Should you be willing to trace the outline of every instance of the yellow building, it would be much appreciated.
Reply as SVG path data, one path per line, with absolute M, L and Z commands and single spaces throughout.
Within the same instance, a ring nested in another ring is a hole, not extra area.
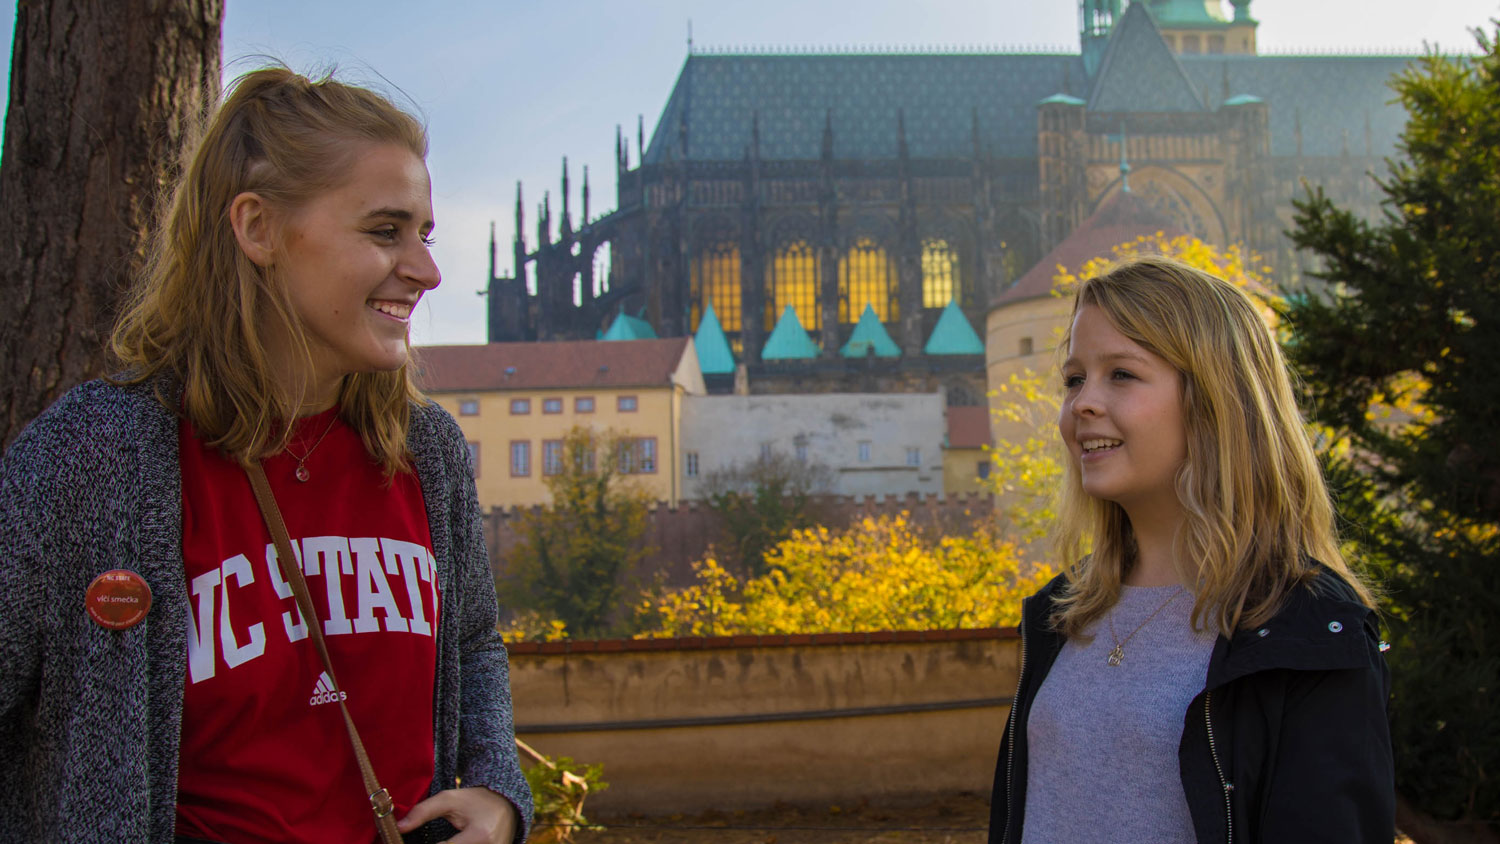
M 985 481 L 990 476 L 991 454 L 988 449 L 993 443 L 988 406 L 948 406 L 945 411 L 946 431 L 943 452 L 943 488 L 945 495 L 988 491 Z
M 418 378 L 423 390 L 457 419 L 468 441 L 482 509 L 551 503 L 545 479 L 561 467 L 563 438 L 575 425 L 618 436 L 627 446 L 617 457 L 621 471 L 632 476 L 651 497 L 675 505 L 681 496 L 680 442 L 683 395 L 705 395 L 704 383 L 691 337 L 665 339 L 520 343 L 425 347 L 417 350 Z

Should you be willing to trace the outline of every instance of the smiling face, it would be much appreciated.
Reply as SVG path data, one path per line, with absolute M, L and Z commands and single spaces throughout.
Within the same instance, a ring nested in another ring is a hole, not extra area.
M 1182 405 L 1180 373 L 1164 359 L 1121 334 L 1098 306 L 1088 305 L 1079 308 L 1072 326 L 1068 358 L 1061 369 L 1067 390 L 1059 418 L 1059 431 L 1081 476 L 1083 490 L 1091 496 L 1120 504 L 1134 522 L 1143 516 L 1158 517 L 1181 511 L 1174 487 L 1175 476 L 1187 457 L 1187 439 Z
M 293 307 L 305 331 L 312 358 L 308 397 L 313 405 L 330 406 L 345 374 L 395 370 L 406 362 L 410 316 L 422 293 L 437 286 L 441 276 L 430 254 L 428 237 L 434 225 L 429 174 L 423 160 L 402 145 L 373 144 L 356 154 L 348 175 L 340 184 L 315 196 L 286 217 L 272 263 L 285 284 Z M 295 361 L 300 357 L 282 350 L 283 361 Z

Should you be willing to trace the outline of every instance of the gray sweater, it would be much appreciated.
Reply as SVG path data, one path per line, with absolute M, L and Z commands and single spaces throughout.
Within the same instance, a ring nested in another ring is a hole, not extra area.
M 189 610 L 182 556 L 182 515 L 177 418 L 156 400 L 150 386 L 118 387 L 95 381 L 68 392 L 26 429 L 0 461 L 0 836 L 6 840 L 168 843 L 173 839 Z M 434 693 L 435 791 L 456 785 L 487 787 L 509 799 L 520 811 L 523 840 L 533 803 L 515 751 L 506 651 L 495 628 L 497 608 L 464 437 L 448 413 L 431 405 L 414 408 L 408 443 L 424 496 L 440 582 L 447 586 L 437 637 L 437 669 Z M 94 576 L 117 567 L 142 574 L 152 590 L 153 606 L 144 622 L 123 631 L 107 631 L 84 612 L 84 594 Z M 409 840 L 439 840 L 452 832 L 445 822 L 434 822 Z

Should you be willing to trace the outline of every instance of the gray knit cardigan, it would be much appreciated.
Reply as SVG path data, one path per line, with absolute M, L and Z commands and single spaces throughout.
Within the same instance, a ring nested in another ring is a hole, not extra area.
M 157 401 L 150 386 L 121 387 L 95 381 L 70 391 L 21 433 L 0 463 L 0 839 L 7 841 L 128 842 L 167 844 L 173 839 L 189 613 L 181 546 L 181 496 L 177 418 Z M 435 791 L 456 785 L 486 786 L 509 799 L 520 811 L 523 841 L 533 804 L 515 749 L 506 651 L 495 629 L 497 608 L 464 437 L 451 417 L 435 405 L 414 407 L 408 443 L 424 495 L 443 598 L 434 693 Z M 119 567 L 142 574 L 152 590 L 153 604 L 145 621 L 124 631 L 107 631 L 90 620 L 84 610 L 85 589 L 98 574 Z M 439 820 L 408 837 L 410 841 L 437 841 L 453 832 Z

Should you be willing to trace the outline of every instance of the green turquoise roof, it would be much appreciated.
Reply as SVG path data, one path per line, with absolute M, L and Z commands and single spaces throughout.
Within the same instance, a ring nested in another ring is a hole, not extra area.
M 1164 26 L 1185 25 L 1228 24 L 1230 20 L 1223 12 L 1221 0 L 1150 0 L 1148 7 L 1158 22 Z
M 935 327 L 924 349 L 926 355 L 967 355 L 984 353 L 984 346 L 979 337 L 955 303 L 951 300 L 943 310 Z
M 650 324 L 644 320 L 621 313 L 600 339 L 606 341 L 615 341 L 649 339 L 657 339 L 657 334 Z
M 1226 99 L 1223 104 L 1225 106 L 1233 106 L 1250 104 L 1263 103 L 1262 99 L 1253 95 L 1241 94 Z
M 1057 93 L 1039 101 L 1037 105 L 1060 104 L 1074 106 L 1082 106 L 1086 105 L 1086 101 L 1077 97 L 1062 93 Z
M 732 374 L 735 370 L 735 363 L 732 351 L 710 302 L 706 307 L 695 336 L 695 344 L 701 372 L 706 375 L 715 374 Z
M 819 348 L 811 339 L 801 324 L 794 309 L 790 305 L 786 307 L 762 350 L 761 356 L 762 360 L 787 360 L 816 358 L 820 352 Z
M 900 349 L 891 338 L 871 306 L 868 302 L 848 341 L 840 351 L 841 356 L 848 358 L 865 358 L 872 350 L 876 357 L 899 357 L 901 353 Z

